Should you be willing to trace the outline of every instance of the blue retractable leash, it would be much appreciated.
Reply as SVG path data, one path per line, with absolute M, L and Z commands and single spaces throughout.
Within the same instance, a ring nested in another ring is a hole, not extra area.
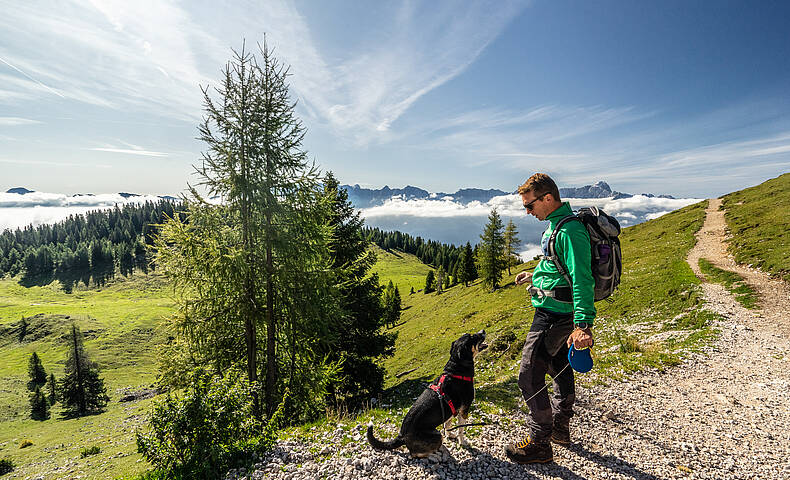
M 590 348 L 586 347 L 582 349 L 577 349 L 572 345 L 571 345 L 568 352 L 568 360 L 571 367 L 579 373 L 585 373 L 590 371 L 593 366 L 593 360 L 590 352 Z

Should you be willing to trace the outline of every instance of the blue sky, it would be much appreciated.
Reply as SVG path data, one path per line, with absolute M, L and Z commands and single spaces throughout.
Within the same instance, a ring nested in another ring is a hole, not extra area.
M 261 40 L 264 32 L 282 60 L 291 65 L 291 90 L 308 133 L 305 146 L 321 168 L 333 170 L 342 182 L 372 187 L 415 185 L 433 191 L 453 191 L 464 186 L 512 190 L 534 171 L 547 171 L 562 185 L 576 186 L 604 179 L 616 190 L 704 197 L 741 189 L 790 170 L 790 5 L 786 2 L 621 1 L 447 2 L 335 2 L 268 0 L 264 2 L 95 1 L 0 2 L 0 190 L 19 185 L 46 192 L 73 193 L 131 192 L 160 194 L 181 192 L 203 147 L 195 138 L 202 113 L 200 85 L 215 85 L 232 49 Z

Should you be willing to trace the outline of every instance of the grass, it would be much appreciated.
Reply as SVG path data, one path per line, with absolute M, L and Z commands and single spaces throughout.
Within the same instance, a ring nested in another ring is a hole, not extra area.
M 757 293 L 753 288 L 749 286 L 739 274 L 718 268 L 706 259 L 700 258 L 699 265 L 701 272 L 705 274 L 710 281 L 724 285 L 733 295 L 736 300 L 743 306 L 749 309 L 753 309 L 757 308 L 759 297 Z
M 139 473 L 146 467 L 136 452 L 134 433 L 150 400 L 125 403 L 118 402 L 122 392 L 147 388 L 155 381 L 158 370 L 156 351 L 164 335 L 158 328 L 174 308 L 165 282 L 158 275 L 136 275 L 129 278 L 119 278 L 101 290 L 76 289 L 70 294 L 64 292 L 56 282 L 46 286 L 22 287 L 13 278 L 0 280 L 0 386 L 0 457 L 9 457 L 17 464 L 16 472 L 21 476 L 55 475 L 53 468 L 58 467 L 57 476 L 81 476 L 90 480 Z M 90 358 L 99 364 L 110 399 L 106 413 L 77 419 L 63 419 L 59 403 L 52 407 L 50 420 L 34 421 L 28 418 L 27 365 L 31 352 L 37 352 L 47 372 L 61 378 L 66 354 L 64 335 L 72 322 L 76 322 L 85 336 L 85 348 Z M 80 450 L 92 446 L 100 448 L 102 454 L 80 459 Z M 20 341 L 19 328 L 23 316 L 28 324 L 26 335 Z M 18 446 L 26 439 L 33 444 L 22 450 Z
M 412 287 L 416 292 L 425 287 L 425 280 L 428 273 L 432 268 L 427 265 L 422 263 L 416 256 L 398 251 L 393 250 L 387 251 L 373 244 L 373 248 L 377 255 L 377 262 L 372 270 L 379 274 L 380 284 L 385 285 L 391 280 L 398 287 L 401 297 L 408 296 Z
M 726 209 L 725 218 L 730 231 L 729 248 L 737 262 L 752 265 L 790 282 L 790 237 L 787 233 L 790 229 L 790 217 L 785 206 L 790 205 L 790 172 L 756 186 L 725 195 L 722 206 Z

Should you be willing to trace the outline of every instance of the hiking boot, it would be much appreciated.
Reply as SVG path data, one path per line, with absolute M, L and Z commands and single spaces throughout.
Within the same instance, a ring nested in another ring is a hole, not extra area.
M 533 442 L 529 436 L 524 440 L 518 443 L 508 444 L 505 448 L 505 452 L 508 458 L 512 461 L 519 464 L 546 463 L 553 461 L 553 452 L 550 442 Z
M 551 437 L 551 441 L 560 445 L 566 446 L 571 444 L 570 436 L 569 425 L 569 418 L 559 419 L 555 416 L 553 423 Z

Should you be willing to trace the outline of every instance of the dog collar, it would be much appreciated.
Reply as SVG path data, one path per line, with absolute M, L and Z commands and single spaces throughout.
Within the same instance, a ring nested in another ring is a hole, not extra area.
M 456 379 L 472 382 L 474 377 L 456 375 L 454 374 L 446 374 L 444 375 L 448 375 L 453 378 Z

